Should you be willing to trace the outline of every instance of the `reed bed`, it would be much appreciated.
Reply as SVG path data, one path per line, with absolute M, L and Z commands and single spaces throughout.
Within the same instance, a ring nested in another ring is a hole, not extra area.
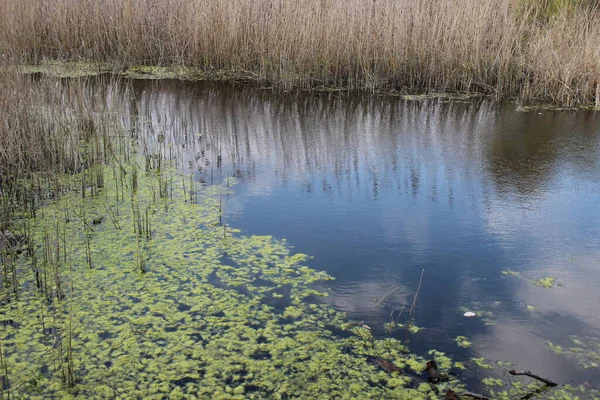
M 564 105 L 600 105 L 600 13 L 590 0 L 274 0 L 3 0 L 0 5 L 0 54 L 5 60 L 34 63 L 47 59 L 109 62 L 121 66 L 148 65 L 196 67 L 204 71 L 227 71 L 285 88 L 341 87 L 350 89 L 393 90 L 409 93 L 456 92 L 480 92 L 500 97 L 519 96 L 524 100 L 545 100 Z
M 107 136 L 113 127 L 108 123 L 116 118 L 108 118 L 113 108 L 119 106 L 112 104 L 104 104 L 106 93 L 113 86 L 101 84 L 102 78 L 94 84 L 85 79 L 77 79 L 66 82 L 57 79 L 41 78 L 16 72 L 0 73 L 0 163 L 0 185 L 8 180 L 34 172 L 54 172 L 63 173 L 78 172 L 95 163 L 109 144 Z
M 75 188 L 73 182 L 64 177 L 84 171 L 81 184 L 82 188 L 102 187 L 102 177 L 97 174 L 97 167 L 114 154 L 113 145 L 119 141 L 113 138 L 119 135 L 119 118 L 114 110 L 120 106 L 117 101 L 106 100 L 113 98 L 107 92 L 116 86 L 107 83 L 104 78 L 97 78 L 93 81 L 84 78 L 65 81 L 10 72 L 0 73 L 0 163 L 0 250 L 6 250 L 9 244 L 16 241 L 10 232 L 17 215 L 34 215 L 39 204 L 58 197 L 63 193 Z

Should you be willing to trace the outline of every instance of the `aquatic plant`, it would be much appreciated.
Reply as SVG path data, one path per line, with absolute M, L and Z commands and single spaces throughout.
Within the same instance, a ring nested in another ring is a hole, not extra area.
M 533 283 L 537 286 L 547 289 L 552 288 L 556 283 L 556 278 L 552 277 L 544 277 L 533 281 Z
M 466 348 L 470 347 L 472 343 L 470 342 L 466 336 L 457 336 L 454 340 L 457 344 L 458 346 Z
M 93 398 L 151 396 L 233 398 L 347 396 L 374 396 L 424 399 L 430 389 L 406 387 L 412 379 L 392 376 L 368 363 L 368 357 L 379 356 L 403 368 L 406 364 L 422 371 L 425 360 L 406 353 L 399 340 L 362 339 L 343 316 L 325 305 L 306 301 L 307 297 L 326 295 L 313 289 L 312 284 L 327 278 L 327 274 L 306 267 L 306 255 L 291 254 L 286 243 L 268 236 L 246 236 L 230 226 L 224 236 L 220 223 L 219 196 L 233 189 L 214 186 L 197 191 L 198 204 L 187 202 L 183 194 L 183 179 L 167 180 L 167 207 L 153 197 L 152 187 L 167 174 L 177 174 L 165 167 L 138 175 L 136 189 L 123 179 L 130 196 L 123 196 L 121 185 L 110 182 L 112 166 L 104 166 L 105 186 L 89 197 L 72 191 L 38 210 L 38 216 L 29 220 L 36 258 L 41 259 L 41 274 L 55 277 L 38 288 L 30 257 L 18 257 L 18 293 L 2 292 L 1 315 L 17 323 L 0 327 L 0 339 L 13 395 L 71 396 Z M 135 167 L 120 161 L 122 176 L 131 176 Z M 334 329 L 348 332 L 344 338 L 333 334 Z M 107 208 L 120 210 L 109 218 Z M 81 173 L 72 180 L 87 179 Z M 348 345 L 353 351 L 349 354 L 343 351 Z M 144 267 L 140 269 L 140 251 Z
M 547 340 L 546 345 L 557 354 L 564 355 L 573 359 L 584 369 L 593 368 L 600 368 L 600 338 L 595 338 L 576 336 L 570 336 L 571 342 L 569 345 L 561 346 L 553 343 Z
M 464 307 L 464 306 L 460 308 L 461 313 L 466 314 L 464 313 L 470 312 L 475 313 L 475 316 L 483 322 L 487 326 L 491 326 L 496 325 L 497 321 L 494 312 L 490 310 L 500 305 L 496 302 L 485 304 L 479 301 L 476 301 L 471 303 L 468 307 Z
M 491 364 L 486 361 L 485 357 L 482 357 L 478 358 L 471 358 L 470 362 L 472 362 L 474 363 L 481 368 L 486 369 L 492 369 L 494 368 Z
M 2 187 L 3 220 L 17 230 L 3 242 L 0 299 L 0 396 L 8 398 L 113 398 L 151 397 L 272 398 L 366 397 L 420 399 L 435 396 L 435 391 L 460 390 L 465 386 L 448 371 L 466 368 L 466 363 L 455 362 L 447 355 L 432 349 L 425 358 L 408 352 L 406 344 L 392 337 L 378 338 L 366 325 L 349 322 L 344 315 L 314 299 L 328 294 L 319 284 L 334 278 L 307 266 L 308 255 L 293 254 L 285 241 L 268 236 L 246 235 L 226 223 L 226 199 L 234 194 L 235 178 L 225 176 L 206 188 L 176 170 L 178 156 L 162 142 L 152 153 L 142 138 L 129 139 L 122 129 L 106 130 L 110 120 L 95 115 L 105 126 L 101 130 L 87 119 L 74 118 L 83 127 L 72 134 L 87 134 L 73 151 L 81 169 L 36 173 L 31 164 L 23 164 L 28 174 L 10 179 L 11 185 Z M 446 378 L 432 387 L 422 376 L 432 360 Z M 395 324 L 413 334 L 421 329 L 412 323 L 416 293 L 407 325 Z M 44 201 L 31 202 L 30 193 L 44 192 Z M 488 317 L 482 303 L 473 305 L 479 316 Z M 544 394 L 566 393 L 564 387 Z M 476 359 L 482 368 L 487 362 Z

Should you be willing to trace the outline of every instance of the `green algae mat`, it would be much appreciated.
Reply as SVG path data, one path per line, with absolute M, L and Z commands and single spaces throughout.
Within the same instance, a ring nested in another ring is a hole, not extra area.
M 333 278 L 302 265 L 308 256 L 292 253 L 285 241 L 266 236 L 247 236 L 222 223 L 222 201 L 234 183 L 192 190 L 180 175 L 153 171 L 138 174 L 134 166 L 104 167 L 105 185 L 100 190 L 73 191 L 37 211 L 36 216 L 22 220 L 32 238 L 31 257 L 17 256 L 11 261 L 17 276 L 17 286 L 9 285 L 2 292 L 0 336 L 2 354 L 3 396 L 14 398 L 251 398 L 388 397 L 412 398 L 424 396 L 429 387 L 404 389 L 410 378 L 388 373 L 369 363 L 365 353 L 385 356 L 403 368 L 406 363 L 421 371 L 424 361 L 402 352 L 403 348 L 396 340 L 367 341 L 353 332 L 358 329 L 335 310 L 308 299 L 327 294 L 315 289 L 317 283 Z
M 425 381 L 426 360 L 434 357 L 441 371 L 459 371 L 465 366 L 434 350 L 423 358 L 411 353 L 394 337 L 374 338 L 367 327 L 347 320 L 344 315 L 316 300 L 327 295 L 326 282 L 334 278 L 304 265 L 309 256 L 293 253 L 284 239 L 248 235 L 224 223 L 225 200 L 236 187 L 232 178 L 220 185 L 201 187 L 172 168 L 140 168 L 143 162 L 117 163 L 112 166 L 99 166 L 55 185 L 72 188 L 34 213 L 23 213 L 15 224 L 31 238 L 24 251 L 3 251 L 3 283 L 0 301 L 1 398 L 27 399 L 70 398 L 88 399 L 183 398 L 241 399 L 276 398 L 419 399 L 442 398 L 449 388 L 459 393 L 466 390 L 456 375 L 448 374 L 446 380 L 434 386 Z M 540 384 L 516 381 L 505 387 L 501 380 L 489 379 L 482 384 L 497 388 L 497 398 L 510 398 L 532 390 L 540 390 Z M 569 398 L 580 389 L 566 386 L 544 394 L 544 398 Z

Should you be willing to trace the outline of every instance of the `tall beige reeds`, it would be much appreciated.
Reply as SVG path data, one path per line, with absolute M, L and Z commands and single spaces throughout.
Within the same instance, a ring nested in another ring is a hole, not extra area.
M 305 87 L 333 86 L 379 90 L 395 89 L 408 92 L 477 91 L 502 97 L 519 95 L 524 99 L 544 99 L 568 105 L 593 103 L 600 65 L 597 42 L 600 29 L 600 12 L 584 5 L 582 0 L 202 0 L 4 0 L 0 3 L 0 55 L 15 62 L 38 62 L 43 59 L 106 61 L 121 65 L 181 65 L 197 67 L 210 71 L 225 70 L 287 87 Z
M 54 79 L 44 78 L 40 79 L 15 72 L 2 72 L 0 76 L 0 152 L 0 188 L 9 180 L 17 180 L 37 171 L 65 173 L 79 171 L 101 160 L 105 152 L 110 149 L 107 135 L 111 128 L 110 124 L 116 125 L 109 110 L 113 105 L 102 103 L 104 98 L 94 97 L 89 92 L 93 89 L 88 81 L 81 79 L 65 83 Z M 104 89 L 109 90 L 114 85 L 106 85 Z M 95 98 L 99 104 L 90 104 Z

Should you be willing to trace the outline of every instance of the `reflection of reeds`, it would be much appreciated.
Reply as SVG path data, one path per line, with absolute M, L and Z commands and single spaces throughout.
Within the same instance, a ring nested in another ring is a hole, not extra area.
M 182 65 L 199 67 L 208 72 L 227 70 L 229 75 L 269 81 L 284 87 L 307 87 L 338 86 L 371 90 L 397 88 L 408 91 L 474 91 L 503 96 L 519 94 L 526 99 L 541 97 L 563 104 L 592 103 L 599 86 L 600 55 L 596 49 L 600 39 L 600 18 L 591 0 L 329 0 L 209 0 L 200 2 L 191 0 L 100 0 L 89 6 L 70 0 L 5 0 L 0 3 L 0 53 L 8 58 L 35 63 L 45 58 L 75 60 L 110 61 L 120 65 Z
M 32 78 L 16 74 L 2 73 L 0 77 L 0 144 L 0 183 L 7 189 L 7 179 L 28 178 L 28 173 L 35 171 L 74 172 L 83 170 L 103 158 L 99 153 L 105 147 L 101 145 L 102 135 L 97 132 L 99 121 L 95 120 L 87 95 L 85 82 L 73 82 L 67 85 L 61 85 L 58 81 L 46 80 L 36 81 Z M 13 187 L 14 196 L 19 196 L 19 191 Z M 82 147 L 82 143 L 90 143 L 97 142 L 92 145 Z M 96 177 L 101 185 L 101 177 Z

